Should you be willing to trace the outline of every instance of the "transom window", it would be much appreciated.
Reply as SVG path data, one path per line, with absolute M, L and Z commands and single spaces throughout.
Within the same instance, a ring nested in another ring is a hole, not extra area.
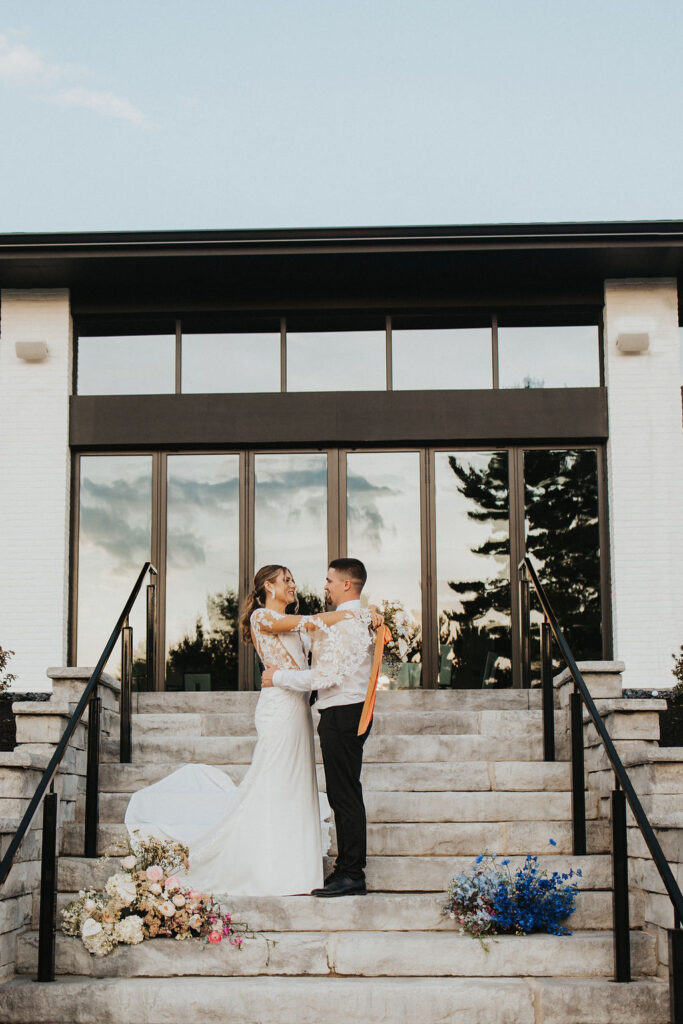
M 229 325 L 189 320 L 147 325 L 144 331 L 110 323 L 103 329 L 84 322 L 77 335 L 76 392 L 81 395 L 260 393 L 280 392 L 462 390 L 500 388 L 598 387 L 601 383 L 599 329 L 597 323 L 526 325 L 497 314 L 465 322 L 451 317 L 381 316 L 344 326 L 332 318 L 327 322 L 284 317 Z

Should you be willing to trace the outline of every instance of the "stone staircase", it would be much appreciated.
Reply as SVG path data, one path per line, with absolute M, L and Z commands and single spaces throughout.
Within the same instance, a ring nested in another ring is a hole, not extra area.
M 569 762 L 543 763 L 539 694 L 534 691 L 402 691 L 379 694 L 373 732 L 365 747 L 364 784 L 368 814 L 368 896 L 323 901 L 310 897 L 229 899 L 232 915 L 277 941 L 269 956 L 262 938 L 246 942 L 244 951 L 163 939 L 118 949 L 106 959 L 92 959 L 79 942 L 57 934 L 56 984 L 36 986 L 37 931 L 25 931 L 17 946 L 16 977 L 0 989 L 0 1024 L 55 1024 L 67 1021 L 112 1024 L 166 1024 L 170 1021 L 324 1024 L 352 1021 L 385 1024 L 411 1018 L 423 1024 L 451 1021 L 478 1024 L 667 1024 L 669 986 L 657 976 L 656 938 L 644 930 L 644 907 L 635 893 L 631 905 L 633 984 L 613 984 L 609 836 L 597 793 L 587 793 L 588 856 L 572 856 Z M 99 845 L 103 854 L 125 834 L 123 818 L 130 793 L 190 760 L 220 765 L 236 782 L 245 774 L 255 741 L 252 717 L 257 694 L 168 694 L 138 694 L 133 725 L 133 764 L 102 764 Z M 583 876 L 570 936 L 506 936 L 490 941 L 488 952 L 479 942 L 457 932 L 440 911 L 450 876 L 487 848 L 520 864 L 527 853 L 538 854 L 548 870 L 582 867 Z M 83 841 L 82 807 L 76 802 L 75 820 L 63 824 L 58 903 L 60 909 L 79 888 L 103 884 L 116 865 L 79 857 Z M 564 711 L 558 710 L 559 750 L 563 754 Z

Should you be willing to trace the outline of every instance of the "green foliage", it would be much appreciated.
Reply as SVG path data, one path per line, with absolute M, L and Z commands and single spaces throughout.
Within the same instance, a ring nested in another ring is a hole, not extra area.
M 0 646 L 0 693 L 4 692 L 17 677 L 8 671 L 7 664 L 11 657 L 16 653 L 11 650 L 5 650 Z
M 672 673 L 678 681 L 674 687 L 671 694 L 670 703 L 675 706 L 683 707 L 683 645 L 681 645 L 679 656 L 673 655 L 674 663 L 674 667 Z

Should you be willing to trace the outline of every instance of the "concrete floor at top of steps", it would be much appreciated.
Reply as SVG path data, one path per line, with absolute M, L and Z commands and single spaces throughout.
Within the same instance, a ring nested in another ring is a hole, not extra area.
M 37 985 L 32 978 L 22 977 L 8 983 L 2 989 L 2 1024 L 93 1024 L 185 1024 L 188 1020 L 206 1024 L 263 1024 L 347 1024 L 358 1021 L 367 1024 L 396 1024 L 400 1021 L 414 1021 L 420 1024 L 615 1024 L 668 1024 L 668 985 L 652 978 L 619 985 L 602 978 L 367 978 L 361 984 L 357 978 L 219 978 L 173 977 L 161 983 L 155 978 L 112 979 L 60 978 L 53 984 Z
M 381 856 L 372 854 L 368 857 L 367 872 L 368 886 L 371 892 L 408 893 L 443 893 L 451 876 L 472 866 L 472 855 Z M 575 856 L 569 851 L 563 854 L 540 854 L 539 865 L 543 870 L 565 872 L 572 868 L 580 868 L 583 876 L 577 880 L 580 890 L 609 890 L 612 884 L 611 859 L 607 854 Z M 58 858 L 59 892 L 72 892 L 88 887 L 103 888 L 107 880 L 118 867 L 116 859 L 104 860 L 65 855 Z M 524 855 L 511 855 L 511 869 L 514 870 L 524 862 Z M 335 906 L 344 901 L 335 901 Z M 290 898 L 283 898 L 289 903 Z
M 326 975 L 373 977 L 383 976 L 516 977 L 522 971 L 528 977 L 610 977 L 614 971 L 612 932 L 576 932 L 569 937 L 538 934 L 526 936 L 499 936 L 484 945 L 463 934 L 415 930 L 411 931 L 273 932 L 274 945 L 269 947 L 262 932 L 244 943 L 243 950 L 238 952 L 224 942 L 217 950 L 193 941 L 157 940 L 136 946 L 121 946 L 106 958 L 93 958 L 78 939 L 61 935 L 57 936 L 56 969 L 58 973 L 78 976 L 113 977 L 169 976 Z M 634 978 L 657 973 L 656 936 L 636 931 L 631 934 L 631 964 Z M 37 968 L 38 932 L 30 932 L 17 943 L 17 972 L 31 973 Z

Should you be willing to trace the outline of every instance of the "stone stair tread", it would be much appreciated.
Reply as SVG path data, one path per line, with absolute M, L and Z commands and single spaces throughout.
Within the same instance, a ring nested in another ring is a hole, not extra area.
M 499 936 L 487 942 L 488 950 L 479 942 L 456 932 L 411 931 L 374 933 L 353 931 L 332 933 L 320 932 L 270 933 L 276 944 L 269 949 L 262 934 L 245 942 L 243 951 L 236 951 L 226 943 L 210 950 L 198 942 L 164 939 L 145 942 L 136 947 L 120 946 L 106 958 L 93 958 L 78 939 L 57 935 L 56 969 L 59 973 L 116 977 L 189 975 L 193 976 L 296 975 L 336 975 L 360 977 L 395 976 L 518 977 L 522 963 L 525 977 L 609 977 L 613 969 L 613 942 L 611 932 L 576 932 L 568 937 L 537 934 L 526 936 Z M 635 976 L 656 973 L 656 939 L 646 932 L 633 932 L 631 938 L 632 969 Z M 38 932 L 22 935 L 17 948 L 17 969 L 19 973 L 36 970 Z
M 668 985 L 663 981 L 648 978 L 621 985 L 602 979 L 537 979 L 369 978 L 361 985 L 353 978 L 204 978 L 200 987 L 193 978 L 170 977 L 160 986 L 157 979 L 108 979 L 59 976 L 55 983 L 40 985 L 23 976 L 3 985 L 3 1024 L 92 1024 L 93 1019 L 113 1024 L 183 1024 L 188 1020 L 199 1020 L 203 1024 L 224 1024 L 227 1014 L 238 1024 L 268 1021 L 272 1024 L 336 1024 L 361 1020 L 368 1024 L 396 1024 L 396 1020 L 413 1020 L 428 1024 L 537 1024 L 536 1006 L 544 1006 L 546 1020 L 561 1024 L 668 1024 Z
M 473 793 L 459 792 L 409 792 L 365 790 L 365 803 L 368 823 L 451 822 L 510 821 L 520 820 L 567 821 L 571 816 L 571 793 L 509 792 L 485 791 Z M 130 794 L 100 794 L 100 822 L 120 823 L 124 818 Z M 599 813 L 599 795 L 588 793 L 586 803 L 587 819 L 596 819 Z
M 422 854 L 475 856 L 488 849 L 504 857 L 510 854 L 538 854 L 547 853 L 550 837 L 555 840 L 557 853 L 569 853 L 572 847 L 572 834 L 571 823 L 567 821 L 514 821 L 508 822 L 384 823 L 368 824 L 368 853 L 394 856 Z M 128 836 L 127 830 L 124 824 L 100 824 L 98 830 L 98 852 L 105 853 Z M 607 823 L 601 821 L 589 823 L 588 840 L 590 852 L 606 852 L 609 847 Z M 82 851 L 83 825 L 68 821 L 64 826 L 64 838 L 63 853 L 77 855 Z
M 454 704 L 460 710 L 514 710 L 537 709 L 541 707 L 541 695 L 539 691 L 527 690 L 442 690 L 410 689 L 395 691 L 378 690 L 376 704 L 377 712 L 425 710 L 454 711 Z M 254 708 L 260 694 L 256 691 L 204 692 L 188 693 L 167 691 L 162 693 L 137 693 L 133 695 L 133 710 L 137 713 L 186 713 L 225 712 Z
M 460 761 L 509 761 L 518 760 L 541 761 L 543 756 L 541 730 L 537 729 L 523 736 L 497 738 L 487 735 L 440 736 L 436 735 L 396 735 L 372 737 L 368 740 L 364 752 L 364 763 L 392 762 L 397 763 Z M 132 755 L 133 764 L 155 761 L 179 760 L 217 764 L 250 763 L 256 741 L 255 737 L 227 737 L 179 736 L 177 728 L 166 733 L 137 738 L 133 734 Z M 316 762 L 321 763 L 319 744 L 316 737 Z
M 393 857 L 369 855 L 367 867 L 368 884 L 371 891 L 421 894 L 443 892 L 453 874 L 472 866 L 473 856 L 413 856 Z M 118 867 L 117 859 L 87 858 L 63 855 L 58 859 L 59 889 L 63 892 L 71 892 L 87 887 L 101 888 Z M 539 866 L 548 871 L 567 871 L 570 867 L 582 869 L 582 877 L 577 881 L 582 890 L 608 890 L 611 886 L 611 858 L 606 854 L 578 856 L 568 853 L 564 855 L 540 855 Z M 524 857 L 512 855 L 511 866 L 513 870 L 523 863 Z
M 336 931 L 371 932 L 388 931 L 435 931 L 454 932 L 453 922 L 440 911 L 446 899 L 445 892 L 419 893 L 379 893 L 370 891 L 365 897 L 353 897 L 335 900 L 322 900 L 309 895 L 289 897 L 269 897 L 225 896 L 222 903 L 235 920 L 246 920 L 254 930 L 269 932 L 303 932 Z M 573 931 L 611 931 L 613 926 L 611 891 L 589 889 L 581 892 L 567 926 Z M 630 923 L 632 929 L 643 927 L 643 907 L 632 900 Z M 76 896 L 75 892 L 59 892 L 57 899 L 57 914 Z
M 365 763 L 363 771 L 363 785 L 365 790 L 404 790 L 414 792 L 477 792 L 495 789 L 500 792 L 555 791 L 569 791 L 571 786 L 570 762 L 547 763 L 542 761 L 472 761 L 439 763 L 414 761 L 409 763 Z M 100 766 L 100 787 L 102 793 L 131 793 L 164 777 L 189 762 L 177 761 L 147 764 L 105 763 Z M 218 764 L 214 766 L 228 773 L 235 782 L 239 782 L 248 766 L 244 764 Z M 324 786 L 324 774 L 320 765 L 318 772 L 319 784 Z

